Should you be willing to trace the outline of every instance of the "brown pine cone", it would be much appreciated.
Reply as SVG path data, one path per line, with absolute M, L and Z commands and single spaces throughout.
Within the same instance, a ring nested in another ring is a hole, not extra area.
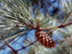
M 54 40 L 51 40 L 53 39 L 49 37 L 46 33 L 47 32 L 40 31 L 36 31 L 35 35 L 38 41 L 39 42 L 44 46 L 48 48 L 50 48 L 54 47 L 52 48 L 56 47 L 56 42 L 55 44 Z

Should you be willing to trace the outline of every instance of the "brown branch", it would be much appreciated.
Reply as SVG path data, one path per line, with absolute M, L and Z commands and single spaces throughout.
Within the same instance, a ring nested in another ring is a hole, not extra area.
M 58 26 L 58 28 L 61 28 L 72 24 L 72 22 L 69 23 Z
M 16 50 L 19 51 L 28 47 L 34 44 L 37 40 L 35 40 L 35 41 L 26 46 L 21 48 L 22 49 Z
M 24 37 L 26 41 L 30 42 L 25 36 L 24 34 L 23 37 Z
M 16 54 L 18 54 L 18 52 L 12 48 L 12 46 L 5 40 L 4 40 L 8 47 L 12 49 L 12 51 Z
M 61 28 L 72 24 L 72 22 L 65 24 L 55 27 L 57 28 Z M 53 27 L 51 28 L 41 28 L 38 30 L 50 30 L 55 28 Z
M 2 34 L 0 32 L 0 38 L 2 38 Z

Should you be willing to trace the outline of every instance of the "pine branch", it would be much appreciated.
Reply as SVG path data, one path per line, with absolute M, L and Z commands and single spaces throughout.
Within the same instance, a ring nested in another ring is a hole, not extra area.
M 72 24 L 72 22 L 69 23 L 60 25 L 60 26 L 49 28 L 40 28 L 37 30 L 50 30 L 56 28 L 62 28 L 68 26 Z M 36 28 L 35 27 L 35 29 L 36 29 Z
M 18 52 L 14 49 L 13 48 L 6 40 L 4 40 L 8 47 L 12 49 L 12 51 L 16 54 L 18 54 Z
M 22 49 L 16 50 L 19 51 L 28 47 L 34 44 L 37 40 L 35 40 L 35 41 L 31 43 L 25 47 L 20 48 Z

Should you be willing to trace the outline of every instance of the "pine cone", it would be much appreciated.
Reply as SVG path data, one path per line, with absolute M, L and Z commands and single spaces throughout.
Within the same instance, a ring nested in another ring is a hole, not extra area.
M 54 40 L 51 40 L 53 39 L 49 37 L 46 33 L 47 32 L 40 31 L 36 31 L 35 35 L 38 41 L 39 42 L 44 46 L 48 48 L 50 48 L 54 47 L 52 48 L 56 47 L 56 42 L 55 44 Z

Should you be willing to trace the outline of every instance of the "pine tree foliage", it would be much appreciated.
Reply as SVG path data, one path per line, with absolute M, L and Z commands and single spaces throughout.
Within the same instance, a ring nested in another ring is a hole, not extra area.
M 32 16 L 31 16 L 30 12 L 26 9 L 26 7 L 24 7 L 25 6 L 23 2 L 22 4 L 19 4 L 19 1 L 8 1 L 8 0 L 6 0 L 3 2 L 3 5 L 1 9 L 1 12 L 3 12 L 3 14 L 1 15 L 2 19 L 1 19 L 2 22 L 1 22 L 3 27 L 1 28 L 2 31 L 6 32 L 7 36 L 5 36 L 0 39 L 0 41 L 3 40 L 9 37 L 9 36 L 12 36 L 13 37 L 13 35 L 16 35 L 21 32 L 23 33 L 25 29 L 25 31 L 28 31 L 28 26 L 25 25 L 23 24 L 21 24 L 22 21 L 19 22 L 19 20 L 21 20 L 22 19 L 27 24 L 29 25 L 31 23 L 32 20 L 30 18 L 32 18 Z M 20 1 L 21 3 L 22 1 Z M 17 5 L 16 7 L 15 5 Z M 25 12 L 24 14 L 23 12 Z M 30 17 L 30 18 L 27 17 Z M 4 39 L 1 39 L 4 38 Z M 15 3 L 15 2 L 17 2 Z M 18 8 L 18 7 L 20 7 Z M 8 34 L 9 33 L 9 35 Z M 24 6 L 23 6 L 24 5 Z M 28 12 L 29 12 L 29 13 Z M 30 16 L 29 15 L 30 15 Z M 26 28 L 27 28 L 27 29 Z M 10 33 L 9 32 L 10 32 Z M 20 34 L 19 35 L 20 35 Z
M 59 9 L 58 9 L 54 6 L 57 4 L 52 5 L 47 1 L 46 1 L 49 5 L 50 7 L 47 13 L 45 15 L 44 12 L 41 11 L 41 9 L 42 7 L 44 11 L 46 9 L 44 8 L 46 4 L 42 6 L 40 5 L 41 3 L 44 4 L 41 0 L 34 2 L 35 0 L 33 1 L 29 0 L 31 1 L 27 0 L 2 0 L 1 2 L 2 4 L 0 10 L 0 43 L 3 44 L 1 43 L 5 44 L 4 40 L 8 41 L 9 42 L 10 42 L 20 35 L 24 35 L 25 34 L 29 31 L 33 29 L 31 28 L 35 28 L 31 26 L 35 25 L 33 26 L 37 27 L 38 24 L 36 23 L 38 22 L 40 23 L 40 27 L 43 28 L 47 28 L 51 29 L 46 32 L 52 31 L 53 33 L 60 32 L 63 34 L 64 40 L 61 40 L 57 39 L 59 44 L 58 48 L 57 46 L 56 49 L 52 50 L 54 49 L 43 49 L 46 50 L 51 50 L 51 54 L 52 53 L 63 54 L 67 54 L 71 52 L 71 48 L 72 44 L 71 46 L 72 42 L 71 44 L 72 38 L 71 40 L 72 30 L 72 24 L 71 26 L 72 22 L 71 24 L 72 20 L 72 1 L 70 0 L 67 2 L 65 1 L 67 0 L 58 0 L 59 4 L 59 5 L 63 6 Z M 54 8 L 59 11 L 54 11 L 52 12 L 57 12 L 57 13 L 51 16 L 50 14 L 49 14 L 53 7 Z M 33 10 L 34 5 L 39 5 L 38 9 L 36 6 Z M 3 48 L 5 45 L 3 46 L 2 44 L 0 48 L 0 49 L 4 49 Z M 38 52 L 35 51 L 31 53 L 35 53 L 39 54 L 38 53 Z M 40 48 L 44 47 L 40 45 Z M 40 52 L 39 53 L 40 54 L 41 50 L 37 50 Z M 51 32 L 51 34 L 49 33 L 50 34 L 49 36 L 53 34 Z M 47 54 L 50 53 L 50 52 L 46 52 Z M 32 52 L 34 49 L 36 48 L 32 49 Z M 64 16 L 63 14 L 64 12 Z M 32 42 L 31 44 L 33 44 Z M 30 46 L 29 44 L 28 46 Z M 45 53 L 44 51 L 43 53 Z M 55 50 L 57 51 L 54 51 Z M 63 51 L 65 52 L 62 52 Z

